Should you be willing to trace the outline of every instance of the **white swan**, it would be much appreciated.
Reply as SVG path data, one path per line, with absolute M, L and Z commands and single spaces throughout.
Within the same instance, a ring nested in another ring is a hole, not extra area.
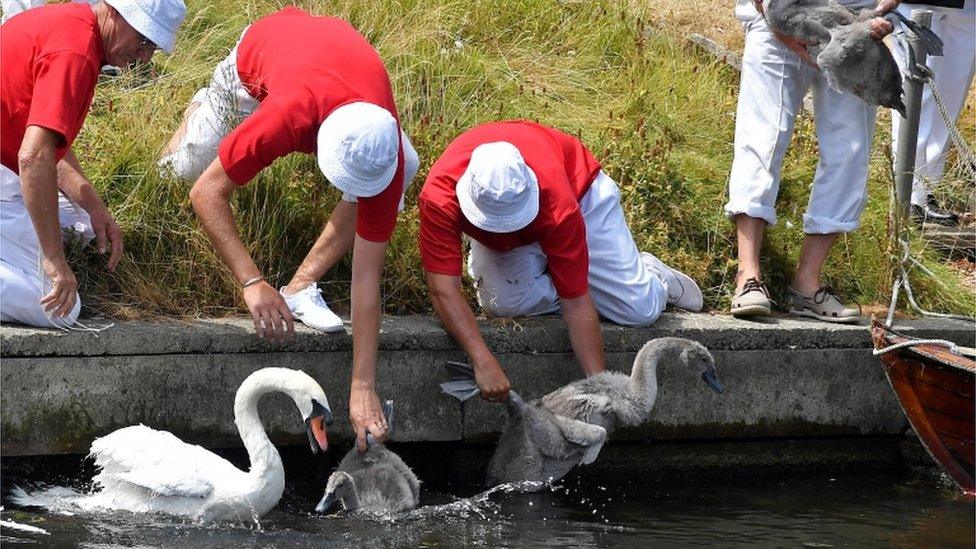
M 309 439 L 313 452 L 328 450 L 325 426 L 331 423 L 332 417 L 326 396 L 320 386 L 304 372 L 282 368 L 264 368 L 249 375 L 237 390 L 234 407 L 235 422 L 250 459 L 250 471 L 242 471 L 223 458 L 199 446 L 185 443 L 169 432 L 155 430 L 143 425 L 125 427 L 93 441 L 90 452 L 99 470 L 93 481 L 101 490 L 81 497 L 72 503 L 84 509 L 117 509 L 135 512 L 156 512 L 186 516 L 203 521 L 226 520 L 249 521 L 264 515 L 277 504 L 284 490 L 284 471 L 279 454 L 266 435 L 257 412 L 257 404 L 261 396 L 270 392 L 281 391 L 293 399 L 307 425 Z M 45 500 L 44 493 L 28 495 L 21 492 L 22 497 L 14 497 L 14 503 L 32 505 Z

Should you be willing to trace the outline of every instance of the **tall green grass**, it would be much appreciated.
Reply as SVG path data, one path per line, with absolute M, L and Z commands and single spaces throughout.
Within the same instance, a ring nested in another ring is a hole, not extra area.
M 637 243 L 700 280 L 710 308 L 726 307 L 735 269 L 733 225 L 722 215 L 731 151 L 738 73 L 687 48 L 682 37 L 650 23 L 650 14 L 614 1 L 491 0 L 337 0 L 326 3 L 298 2 L 309 11 L 347 18 L 377 47 L 390 72 L 403 123 L 423 161 L 390 247 L 384 275 L 384 301 L 387 311 L 430 311 L 417 245 L 416 197 L 431 163 L 457 134 L 479 123 L 506 118 L 531 118 L 580 136 L 620 185 L 624 204 Z M 225 56 L 249 22 L 282 6 L 280 2 L 244 0 L 220 2 L 189 1 L 190 12 L 173 56 L 155 58 L 152 76 L 130 74 L 101 83 L 75 152 L 125 231 L 126 256 L 115 275 L 105 272 L 102 260 L 90 254 L 75 258 L 88 310 L 119 317 L 221 315 L 242 311 L 239 289 L 201 230 L 188 201 L 189 184 L 159 177 L 153 162 L 175 128 L 191 95 L 207 82 L 215 64 Z M 311 157 L 294 154 L 277 162 L 235 196 L 235 210 L 244 241 L 269 281 L 285 284 L 325 223 L 339 193 L 325 184 Z M 871 199 L 860 230 L 839 240 L 826 275 L 845 294 L 867 303 L 884 302 L 891 283 L 887 223 L 890 181 L 883 132 L 879 132 L 870 185 Z M 779 225 L 769 231 L 764 252 L 764 271 L 776 296 L 785 292 L 802 238 L 801 221 L 816 160 L 816 144 L 808 117 L 801 121 L 785 165 Z M 973 311 L 975 299 L 943 269 L 941 283 L 922 286 L 922 301 L 929 307 Z M 326 295 L 342 309 L 348 304 L 349 258 L 326 275 Z

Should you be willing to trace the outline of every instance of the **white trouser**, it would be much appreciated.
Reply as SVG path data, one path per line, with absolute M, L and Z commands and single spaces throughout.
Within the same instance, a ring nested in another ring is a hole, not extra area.
M 45 0 L 2 0 L 0 3 L 3 12 L 2 17 L 2 22 L 5 22 L 15 15 L 29 9 L 41 6 L 45 4 Z
M 601 172 L 581 200 L 580 205 L 586 227 L 586 243 L 589 255 L 588 281 L 590 294 L 601 317 L 621 325 L 646 326 L 653 323 L 666 306 L 667 291 L 663 283 L 646 268 L 624 218 L 617 186 L 611 178 Z M 504 252 L 493 251 L 472 239 L 468 264 L 469 273 L 475 281 L 479 300 L 484 310 L 497 317 L 507 317 L 553 313 L 560 310 L 560 301 L 547 269 L 547 259 L 538 244 L 527 245 Z
M 956 121 L 963 107 L 976 67 L 976 0 L 967 0 L 963 9 L 938 8 L 915 5 L 902 5 L 897 9 L 909 19 L 914 9 L 929 9 L 933 11 L 932 30 L 944 41 L 944 56 L 929 56 L 926 64 L 935 74 L 934 82 L 946 106 L 951 120 Z M 948 151 L 949 137 L 948 130 L 936 104 L 930 88 L 926 84 L 922 95 L 916 156 L 915 174 L 911 199 L 911 204 L 924 205 L 928 194 L 927 182 L 937 183 L 942 177 Z M 907 65 L 907 52 L 904 40 L 897 40 L 896 60 L 904 73 Z M 892 110 L 892 148 L 896 152 L 901 116 Z
M 57 326 L 65 327 L 75 323 L 81 308 L 81 299 L 76 295 L 76 303 L 70 314 L 65 317 L 51 319 L 40 304 L 40 299 L 50 291 L 52 284 L 42 270 L 40 248 L 36 233 L 20 190 L 20 180 L 16 173 L 0 164 L 0 320 L 44 327 Z M 59 219 L 61 227 L 75 232 L 88 242 L 94 237 L 88 213 L 59 193 Z
M 217 156 L 220 142 L 250 114 L 256 110 L 259 104 L 247 91 L 241 82 L 236 66 L 237 46 L 235 46 L 226 59 L 219 63 L 215 69 L 209 86 L 198 90 L 190 102 L 200 104 L 187 119 L 186 130 L 177 149 L 159 160 L 158 165 L 163 175 L 172 174 L 186 181 L 196 180 Z M 400 131 L 404 154 L 404 194 L 419 169 L 419 157 L 406 134 Z M 351 203 L 358 202 L 353 195 L 343 193 L 342 199 Z M 404 209 L 404 198 L 401 196 L 400 211 Z
M 775 201 L 779 190 L 781 165 L 792 136 L 796 116 L 807 90 L 813 88 L 816 133 L 820 152 L 811 194 L 803 220 L 804 232 L 808 234 L 824 234 L 848 232 L 856 228 L 866 203 L 868 166 L 877 110 L 855 96 L 831 89 L 820 71 L 804 62 L 775 37 L 760 15 L 747 23 L 734 140 L 734 154 L 729 183 L 729 200 L 724 209 L 729 217 L 741 214 L 763 219 L 771 225 L 776 223 Z
M 0 0 L 0 6 L 3 12 L 1 22 L 5 22 L 15 15 L 29 9 L 42 6 L 46 4 L 46 0 Z M 92 4 L 96 3 L 100 0 L 71 0 L 74 2 L 82 2 Z

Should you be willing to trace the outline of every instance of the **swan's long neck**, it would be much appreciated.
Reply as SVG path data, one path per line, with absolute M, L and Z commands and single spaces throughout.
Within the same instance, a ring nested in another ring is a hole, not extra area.
M 250 464 L 249 475 L 255 477 L 264 477 L 270 473 L 277 471 L 284 472 L 279 454 L 273 444 L 269 440 L 259 416 L 257 406 L 262 395 L 275 391 L 284 391 L 279 381 L 269 376 L 252 375 L 241 385 L 236 394 L 234 407 L 236 424 L 241 438 L 248 453 Z
M 641 349 L 635 359 L 630 379 L 630 387 L 631 397 L 645 415 L 649 413 L 655 402 L 658 389 L 657 372 L 659 364 L 664 361 L 677 359 L 682 347 L 674 341 L 667 338 L 662 338 L 650 342 Z

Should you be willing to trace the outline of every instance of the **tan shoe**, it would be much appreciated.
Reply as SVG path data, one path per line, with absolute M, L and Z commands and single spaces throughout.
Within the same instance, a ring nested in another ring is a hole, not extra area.
M 741 291 L 734 296 L 731 305 L 730 311 L 733 316 L 740 317 L 769 316 L 771 311 L 771 302 L 765 285 L 755 278 L 748 278 L 745 283 Z
M 790 310 L 791 315 L 813 318 L 823 321 L 835 323 L 855 323 L 859 321 L 861 316 L 860 306 L 856 309 L 851 308 L 844 305 L 829 286 L 822 286 L 811 296 L 805 296 L 791 287 L 787 289 L 792 302 Z

